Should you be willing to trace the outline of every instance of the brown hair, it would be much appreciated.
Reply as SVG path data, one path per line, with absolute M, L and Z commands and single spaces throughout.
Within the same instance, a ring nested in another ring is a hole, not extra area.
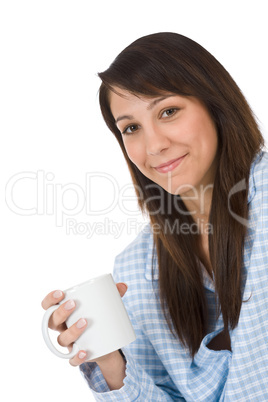
M 192 357 L 196 353 L 207 330 L 207 306 L 202 277 L 202 272 L 198 257 L 200 252 L 199 233 L 190 233 L 174 235 L 167 227 L 174 227 L 174 223 L 192 225 L 194 221 L 190 214 L 186 214 L 187 210 L 179 195 L 169 194 L 142 174 L 127 156 L 121 134 L 117 127 L 109 106 L 109 93 L 118 87 L 137 95 L 155 96 L 164 91 L 186 96 L 194 96 L 205 104 L 217 128 L 218 140 L 218 165 L 214 184 L 209 221 L 214 232 L 209 234 L 209 252 L 215 280 L 215 286 L 218 303 L 218 313 L 222 313 L 225 330 L 235 327 L 238 322 L 242 300 L 242 288 L 243 251 L 246 227 L 231 215 L 228 208 L 243 219 L 247 219 L 248 213 L 247 201 L 248 189 L 236 192 L 232 197 L 228 197 L 233 186 L 244 179 L 248 182 L 251 163 L 254 157 L 264 147 L 264 141 L 247 101 L 234 81 L 221 64 L 204 48 L 189 38 L 175 33 L 158 33 L 143 37 L 134 42 L 121 52 L 107 70 L 99 74 L 102 81 L 99 94 L 100 106 L 105 122 L 117 138 L 129 168 L 134 184 L 139 190 L 137 194 L 141 211 L 149 213 L 151 224 L 157 223 L 161 229 L 153 235 L 157 252 L 159 268 L 159 287 L 162 307 L 171 330 L 176 333 L 182 343 L 188 347 Z M 159 193 L 163 197 L 159 201 Z M 175 201 L 179 209 L 174 207 Z

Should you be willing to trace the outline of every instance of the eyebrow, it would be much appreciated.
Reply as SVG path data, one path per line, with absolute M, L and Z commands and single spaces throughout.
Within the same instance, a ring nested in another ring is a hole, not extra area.
M 167 95 L 163 96 L 154 100 L 147 106 L 147 110 L 150 110 L 160 102 L 170 97 L 175 96 L 176 95 Z M 119 121 L 127 119 L 128 120 L 134 119 L 134 116 L 132 115 L 121 115 L 123 116 L 119 116 L 115 121 L 115 123 L 116 125 Z

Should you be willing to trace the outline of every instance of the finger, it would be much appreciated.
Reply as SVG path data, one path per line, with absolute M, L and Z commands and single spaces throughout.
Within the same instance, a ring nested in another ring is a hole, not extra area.
M 82 350 L 78 352 L 73 358 L 69 360 L 70 365 L 75 367 L 80 365 L 80 364 L 84 363 L 87 357 L 87 353 L 84 351 Z
M 116 285 L 121 297 L 123 297 L 125 294 L 128 288 L 127 284 L 122 282 L 123 283 L 117 283 Z
M 41 304 L 44 309 L 46 310 L 53 305 L 54 305 L 60 302 L 64 297 L 64 293 L 60 290 L 57 290 L 50 292 L 43 300 Z
M 60 330 L 67 319 L 75 309 L 75 304 L 74 300 L 70 299 L 65 302 L 58 307 L 51 316 L 49 322 L 49 328 L 53 329 L 54 330 Z
M 67 347 L 74 343 L 79 337 L 86 328 L 87 324 L 87 321 L 83 318 L 81 318 L 74 324 L 68 329 L 61 333 L 58 337 L 58 342 L 60 346 Z

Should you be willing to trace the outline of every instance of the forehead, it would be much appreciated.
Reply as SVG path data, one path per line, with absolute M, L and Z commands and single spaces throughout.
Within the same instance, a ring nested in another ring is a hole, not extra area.
M 169 98 L 177 96 L 177 97 L 180 95 L 173 93 L 161 91 L 154 95 L 147 95 L 135 93 L 131 92 L 127 90 L 118 88 L 114 88 L 114 90 L 109 92 L 109 100 L 111 111 L 119 110 L 123 107 L 132 106 L 138 105 L 143 107 L 145 106 L 149 110 L 156 104 L 160 101 Z
M 129 101 L 137 101 L 148 102 L 156 98 L 163 96 L 171 96 L 176 94 L 174 94 L 162 91 L 157 92 L 159 93 L 151 94 L 143 94 L 139 93 L 131 92 L 125 89 L 115 87 L 113 90 L 109 90 L 109 94 L 108 95 L 110 103 L 115 100 L 119 100 L 121 99 Z

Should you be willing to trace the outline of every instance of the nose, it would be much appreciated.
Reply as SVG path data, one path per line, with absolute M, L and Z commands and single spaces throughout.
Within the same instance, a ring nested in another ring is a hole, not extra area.
M 170 141 L 167 136 L 165 132 L 161 128 L 154 124 L 148 126 L 145 131 L 145 136 L 146 150 L 147 154 L 151 156 L 158 155 L 165 150 L 169 148 L 170 144 Z

